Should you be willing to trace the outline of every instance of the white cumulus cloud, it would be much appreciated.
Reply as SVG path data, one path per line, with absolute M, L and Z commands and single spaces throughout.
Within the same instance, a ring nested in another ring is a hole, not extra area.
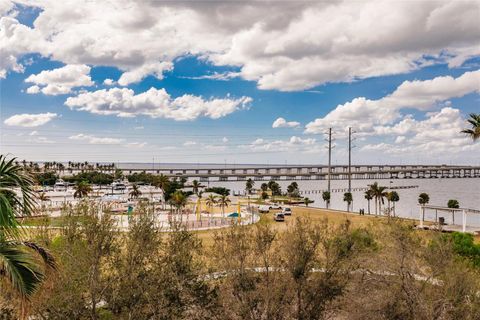
M 98 91 L 82 93 L 77 96 L 68 98 L 65 103 L 69 108 L 90 112 L 95 114 L 110 115 L 116 115 L 120 117 L 133 117 L 139 115 L 145 115 L 154 118 L 162 118 L 173 119 L 178 121 L 193 120 L 201 116 L 216 119 L 223 117 L 239 109 L 246 108 L 252 100 L 250 97 L 243 97 L 236 99 L 228 98 L 219 98 L 205 99 L 201 97 L 187 94 L 173 99 L 164 89 L 159 89 L 151 88 L 147 91 L 136 95 L 133 90 L 125 88 L 113 88 L 108 90 L 103 89 Z
M 284 118 L 280 117 L 273 122 L 272 127 L 273 128 L 294 128 L 300 126 L 300 123 L 295 121 L 286 121 Z
M 20 23 L 14 15 L 0 17 L 0 77 L 5 77 L 8 71 L 23 72 L 24 68 L 20 60 L 23 55 L 34 53 L 68 64 L 118 67 L 123 73 L 118 81 L 121 86 L 140 81 L 149 74 L 161 78 L 182 57 L 192 54 L 219 66 L 237 67 L 240 78 L 257 82 L 259 89 L 273 89 L 285 91 L 302 90 L 328 82 L 343 82 L 370 77 L 404 73 L 432 64 L 447 63 L 451 67 L 460 66 L 465 60 L 480 55 L 480 25 L 478 21 L 479 1 L 421 1 L 415 4 L 414 14 L 410 1 L 343 1 L 339 2 L 311 1 L 207 1 L 203 2 L 149 1 L 85 1 L 80 6 L 76 0 L 55 1 L 39 0 L 26 3 L 41 9 L 32 27 Z M 12 7 L 8 3 L 2 11 L 7 12 Z
M 104 85 L 111 86 L 115 84 L 115 81 L 112 79 L 108 78 L 104 80 L 103 83 Z
M 90 77 L 90 67 L 86 65 L 67 65 L 63 67 L 51 70 L 45 70 L 37 74 L 33 74 L 26 78 L 25 82 L 30 83 L 34 83 L 35 85 L 28 88 L 26 92 L 32 94 L 41 92 L 47 95 L 55 95 L 71 93 L 72 89 L 76 87 L 91 86 L 94 84 Z
M 149 75 L 153 75 L 159 80 L 163 79 L 163 73 L 166 71 L 171 71 L 173 68 L 173 63 L 169 62 L 159 62 L 155 63 L 144 65 L 129 71 L 123 73 L 119 79 L 118 84 L 122 86 L 126 86 L 132 83 L 135 83 L 140 81 L 144 78 Z
M 376 126 L 380 126 L 393 123 L 401 117 L 400 110 L 410 108 L 425 111 L 433 108 L 442 102 L 452 98 L 460 97 L 473 92 L 480 92 L 480 70 L 467 72 L 456 78 L 449 76 L 441 76 L 430 80 L 418 81 L 405 81 L 392 93 L 378 100 L 371 100 L 364 97 L 358 97 L 344 104 L 339 105 L 324 117 L 316 119 L 306 125 L 306 133 L 321 133 L 330 127 L 340 129 L 344 129 L 350 126 L 364 133 L 372 132 Z M 405 119 L 404 126 L 408 125 L 408 119 Z
M 472 147 L 471 139 L 461 133 L 466 121 L 462 116 L 459 109 L 449 107 L 445 107 L 438 111 L 426 113 L 424 120 L 415 120 L 412 115 L 407 115 L 402 121 L 390 126 L 384 126 L 376 128 L 376 133 L 382 135 L 384 142 L 378 143 L 370 143 L 362 146 L 361 150 L 364 151 L 374 150 L 403 156 L 408 155 L 422 154 L 435 155 L 470 150 Z M 388 141 L 388 136 L 395 137 L 390 144 Z
M 9 126 L 30 127 L 36 127 L 44 125 L 57 117 L 57 113 L 41 113 L 39 114 L 20 114 L 14 115 L 6 119 L 3 123 Z

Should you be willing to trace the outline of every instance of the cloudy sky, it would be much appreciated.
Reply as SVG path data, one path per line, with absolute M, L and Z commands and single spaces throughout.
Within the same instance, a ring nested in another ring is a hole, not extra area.
M 460 133 L 470 112 L 480 111 L 480 1 L 247 1 L 93 1 L 24 0 L 13 2 L 1 0 L 0 7 L 1 152 L 32 160 L 58 160 L 121 161 L 154 162 L 321 163 L 326 162 L 325 131 L 332 126 L 335 138 L 334 163 L 346 163 L 346 133 L 350 125 L 354 131 L 353 161 L 360 163 L 480 163 L 480 144 L 474 144 Z

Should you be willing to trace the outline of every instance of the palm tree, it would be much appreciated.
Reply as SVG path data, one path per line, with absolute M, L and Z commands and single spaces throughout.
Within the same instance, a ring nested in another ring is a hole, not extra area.
M 194 194 L 198 195 L 199 189 L 199 188 L 203 186 L 196 180 L 193 180 L 192 183 L 192 190 Z
M 373 195 L 375 199 L 375 212 L 378 216 L 379 211 L 381 214 L 381 206 L 384 202 L 384 197 L 386 197 L 387 193 L 386 191 L 387 187 L 381 186 L 380 187 L 376 181 L 374 184 L 370 186 Z
M 250 177 L 246 182 L 246 186 L 245 188 L 247 192 L 247 194 L 251 194 L 252 188 L 253 190 L 254 182 Z
M 331 193 L 328 191 L 324 191 L 322 194 L 322 198 L 325 202 L 326 203 L 326 207 L 328 210 L 330 203 L 331 197 Z
M 231 200 L 225 195 L 220 195 L 217 201 L 218 205 L 222 208 L 222 215 L 225 216 L 225 207 L 228 207 L 229 203 L 231 203 Z
M 38 195 L 38 200 L 40 200 L 42 209 L 43 210 L 45 209 L 44 202 L 48 201 L 49 200 L 51 199 L 45 194 L 47 193 L 43 192 Z
M 429 203 L 429 195 L 426 193 L 421 193 L 419 194 L 418 203 L 422 206 L 421 210 L 422 216 L 422 222 L 424 219 L 425 211 L 425 207 L 424 209 L 425 204 Z
M 270 180 L 267 185 L 269 189 L 272 189 L 272 184 L 273 186 L 276 182 L 274 180 Z
M 187 198 L 183 192 L 179 190 L 176 190 L 172 195 L 170 200 L 170 204 L 174 206 L 176 208 L 176 212 L 178 213 L 182 213 L 182 208 L 186 206 L 188 198 L 187 200 Z
M 130 197 L 135 199 L 139 197 L 142 193 L 139 188 L 137 184 L 133 184 L 132 187 L 132 189 L 129 194 Z
M 347 201 L 347 210 L 349 213 L 350 209 L 350 206 L 353 201 L 353 198 L 352 193 L 348 192 L 346 192 L 345 194 L 344 192 L 344 197 L 343 199 L 346 203 Z
M 77 183 L 75 187 L 74 197 L 75 198 L 82 198 L 87 197 L 90 192 L 92 192 L 92 188 L 89 183 L 85 181 L 80 181 L 82 182 Z
M 43 192 L 38 195 L 38 199 L 42 202 L 44 202 L 50 200 L 50 198 L 45 194 L 47 193 Z
M 272 201 L 274 201 L 274 197 L 275 195 L 279 195 L 281 194 L 281 190 L 280 185 L 276 182 L 273 181 L 269 186 L 272 192 Z
M 429 203 L 429 195 L 426 193 L 421 193 L 420 195 L 419 193 L 418 203 L 423 206 L 424 205 Z
M 157 187 L 161 189 L 165 200 L 165 191 L 167 188 L 170 182 L 169 178 L 163 174 L 161 174 L 155 178 L 153 183 L 155 187 Z
M 390 191 L 392 192 L 388 192 L 387 197 L 389 208 L 389 214 L 390 212 L 390 203 L 394 204 L 393 205 L 393 214 L 395 217 L 395 203 L 399 201 L 400 199 L 398 193 L 395 191 Z
M 370 203 L 370 202 L 374 197 L 372 189 L 370 189 L 366 191 L 365 192 L 364 196 L 367 201 L 368 205 L 368 213 L 371 214 Z
M 465 129 L 460 132 L 467 134 L 473 141 L 477 141 L 480 137 L 480 114 L 471 113 L 470 115 L 470 119 L 466 120 L 471 124 L 471 129 Z
M 262 191 L 265 192 L 269 189 L 267 188 L 269 188 L 267 183 L 262 183 L 260 188 L 261 188 Z
M 35 204 L 35 199 L 33 191 L 33 180 L 21 166 L 14 164 L 15 158 L 7 160 L 6 156 L 0 155 L 0 277 L 8 281 L 13 288 L 18 292 L 23 299 L 28 299 L 33 294 L 44 279 L 44 275 L 33 254 L 34 252 L 40 255 L 46 265 L 51 268 L 56 268 L 55 259 L 44 249 L 32 242 L 28 242 L 20 240 L 19 226 L 15 218 L 21 215 L 29 216 L 33 213 Z M 18 196 L 14 189 L 20 189 L 21 196 Z
M 206 200 L 206 204 L 209 209 L 210 213 L 212 213 L 212 208 L 216 203 L 216 197 L 212 194 L 210 194 L 207 198 Z
M 298 186 L 297 182 L 293 181 L 295 182 L 292 182 L 289 186 L 288 184 L 287 191 L 290 194 L 296 193 L 294 192 L 298 191 Z

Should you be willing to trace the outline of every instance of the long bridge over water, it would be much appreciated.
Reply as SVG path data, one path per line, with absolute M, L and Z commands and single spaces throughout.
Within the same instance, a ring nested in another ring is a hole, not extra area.
M 142 173 L 163 174 L 169 177 L 183 177 L 189 179 L 197 179 L 203 182 L 212 181 L 243 181 L 250 178 L 257 181 L 280 180 L 327 180 L 329 175 L 328 166 L 322 165 L 285 165 L 255 166 L 241 165 L 233 166 L 211 165 L 207 168 L 163 168 L 123 168 L 120 164 L 117 169 L 121 169 L 125 174 Z M 446 179 L 451 178 L 480 178 L 480 166 L 459 166 L 437 165 L 356 165 L 351 167 L 343 165 L 331 166 L 330 173 L 330 179 L 335 180 L 347 180 L 351 174 L 351 179 L 414 179 L 423 178 L 427 179 L 442 178 Z

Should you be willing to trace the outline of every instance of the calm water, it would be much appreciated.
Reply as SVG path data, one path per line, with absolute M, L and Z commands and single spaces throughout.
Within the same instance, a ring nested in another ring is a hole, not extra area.
M 461 207 L 476 209 L 480 209 L 480 178 L 456 179 L 409 179 L 387 180 L 352 180 L 352 188 L 363 188 L 375 182 L 385 186 L 389 186 L 392 180 L 391 187 L 400 186 L 418 186 L 418 188 L 396 190 L 400 197 L 400 201 L 396 203 L 396 214 L 402 217 L 418 218 L 420 213 L 417 202 L 418 195 L 423 192 L 428 193 L 430 197 L 430 205 L 446 206 L 448 199 L 455 199 L 459 201 Z M 311 206 L 320 207 L 324 207 L 325 205 L 321 197 L 321 192 L 313 192 L 311 191 L 324 190 L 327 188 L 327 181 L 301 180 L 297 180 L 300 190 L 305 192 L 305 196 L 315 201 Z M 230 181 L 226 182 L 216 182 L 209 182 L 209 186 L 224 186 L 235 192 L 243 192 L 245 186 L 245 182 Z M 364 196 L 364 191 L 352 191 L 354 201 L 353 206 L 355 212 L 363 207 L 367 213 L 367 202 Z M 343 191 L 341 192 L 332 192 L 331 197 L 331 209 L 337 209 L 346 210 L 346 204 L 343 200 Z M 476 215 L 470 214 L 467 218 L 467 224 L 471 226 L 480 226 L 480 214 Z M 331 185 L 332 189 L 348 188 L 348 181 L 344 180 L 332 180 Z M 447 223 L 451 223 L 452 218 L 450 213 L 440 211 L 437 215 L 445 217 Z M 426 211 L 426 220 L 435 220 L 435 211 Z M 286 190 L 291 181 L 278 181 L 282 188 L 282 190 Z M 461 223 L 461 213 L 457 213 L 455 217 L 456 224 Z M 262 182 L 257 180 L 254 187 L 259 188 Z M 374 201 L 371 201 L 371 212 L 374 213 Z

